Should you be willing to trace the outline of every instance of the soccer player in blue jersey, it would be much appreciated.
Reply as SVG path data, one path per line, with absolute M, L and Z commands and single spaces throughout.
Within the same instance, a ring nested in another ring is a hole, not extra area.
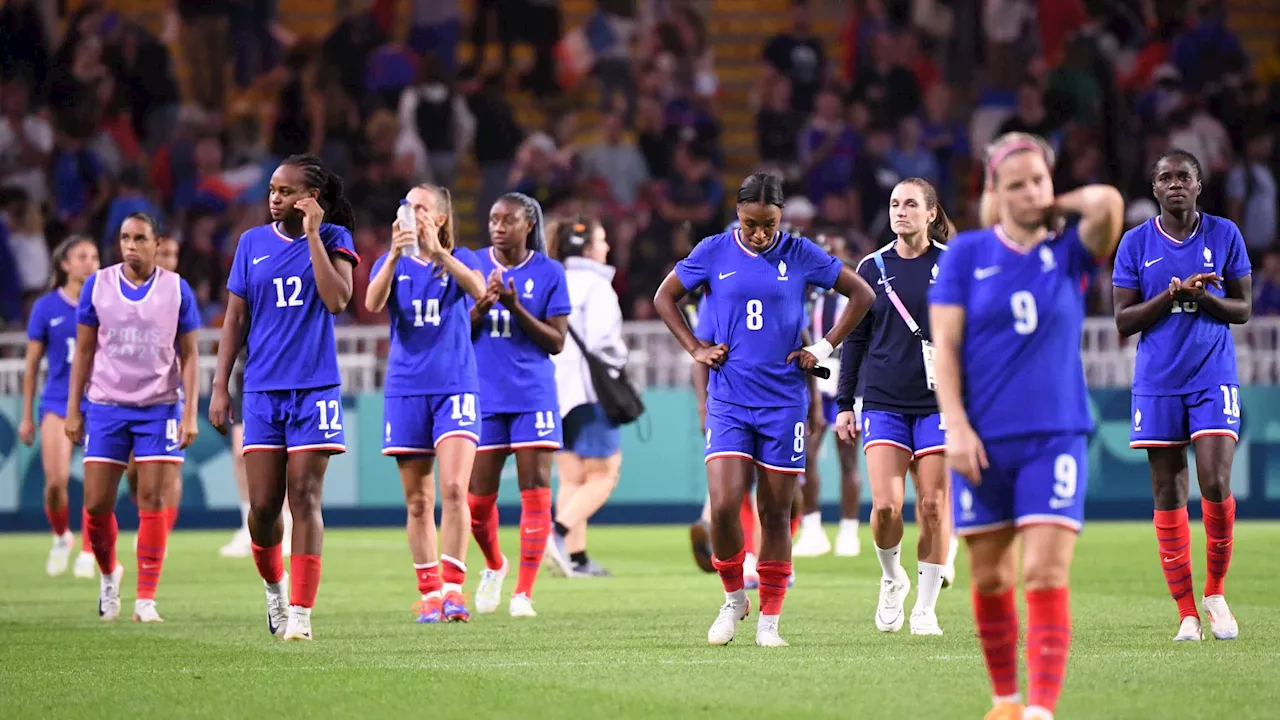
M 114 511 L 121 473 L 135 455 L 139 473 L 137 500 L 139 518 L 135 622 L 161 622 L 155 600 L 167 542 L 169 524 L 164 508 L 164 491 L 180 476 L 184 449 L 194 441 L 199 429 L 194 404 L 182 405 L 182 393 L 195 398 L 198 392 L 198 351 L 196 333 L 201 323 L 195 294 L 183 279 L 155 264 L 158 243 L 156 222 L 144 213 L 128 215 L 118 230 L 123 263 L 106 267 L 86 279 L 77 308 L 77 334 L 68 390 L 66 432 L 74 444 L 84 443 L 84 503 L 88 516 L 87 531 L 101 574 L 98 612 L 102 621 L 116 620 L 120 611 L 120 584 L 123 572 L 116 555 L 117 525 Z
M 451 196 L 447 188 L 424 184 L 410 190 L 405 199 L 415 212 L 418 230 L 396 227 L 390 251 L 375 261 L 364 305 L 372 312 L 389 311 L 391 344 L 385 379 L 383 454 L 395 457 L 406 499 L 408 541 L 421 597 L 418 622 L 466 622 L 470 617 L 462 595 L 470 519 L 466 496 L 479 439 L 478 380 L 468 305 L 484 298 L 487 285 L 472 250 L 456 247 Z M 442 511 L 437 559 L 433 462 L 438 459 Z
M 987 149 L 985 205 L 994 215 L 995 227 L 958 234 L 940 256 L 939 273 L 930 295 L 930 328 L 935 351 L 936 395 L 946 426 L 946 457 L 952 469 L 953 506 L 957 528 L 970 550 L 976 624 L 994 693 L 994 705 L 987 720 L 1051 719 L 1064 681 L 1070 641 L 1068 579 L 1077 533 L 1081 530 L 1087 477 L 1087 436 L 1093 428 L 1079 347 L 1084 315 L 1083 282 L 1099 259 L 1110 255 L 1123 223 L 1123 199 L 1113 187 L 1092 184 L 1055 198 L 1052 180 L 1052 151 L 1040 137 L 1009 132 Z M 1024 715 L 1018 680 L 1018 623 L 1015 594 L 1020 540 L 1027 612 L 1026 659 L 1029 677 L 1028 700 Z M 1062 216 L 1079 218 L 1064 225 Z
M 1152 168 L 1152 186 L 1161 214 L 1126 233 L 1119 246 L 1113 275 L 1113 294 L 1117 329 L 1126 337 L 1139 333 L 1132 391 L 1131 447 L 1147 449 L 1155 506 L 1154 519 L 1162 568 L 1182 621 L 1173 641 L 1198 641 L 1204 638 L 1193 590 L 1186 445 L 1194 444 L 1206 539 L 1207 571 L 1203 599 L 1214 637 L 1225 641 L 1238 637 L 1238 625 L 1224 598 L 1224 583 L 1232 553 L 1235 503 L 1229 484 L 1240 424 L 1239 383 L 1231 325 L 1247 323 L 1252 309 L 1251 266 L 1240 230 L 1230 220 L 1196 211 L 1202 176 L 1199 161 L 1187 151 L 1165 151 Z
M 809 240 L 779 231 L 784 198 L 780 178 L 759 172 L 745 179 L 737 194 L 738 229 L 703 239 L 663 282 L 654 298 L 655 308 L 682 346 L 700 363 L 711 367 L 706 416 L 706 461 L 711 502 L 714 562 L 727 598 L 707 635 L 710 645 L 731 643 L 738 623 L 750 613 L 743 580 L 744 542 L 740 510 L 753 481 L 755 465 L 764 470 L 757 497 L 762 530 L 759 567 L 761 612 L 755 640 L 759 646 L 786 646 L 778 631 L 779 616 L 791 571 L 791 514 L 797 476 L 804 473 L 809 397 L 805 372 L 827 357 L 853 328 L 874 300 L 874 292 L 853 271 Z M 806 323 L 806 299 L 809 287 L 834 288 L 851 300 L 827 336 L 808 346 L 801 347 Z M 698 340 L 676 305 L 689 290 L 705 287 L 709 291 L 707 311 L 715 326 L 714 343 Z
M 495 613 L 509 565 L 497 542 L 498 518 L 496 504 L 501 472 L 509 454 L 515 454 L 521 499 L 520 560 L 517 582 L 508 606 L 511 617 L 536 617 L 530 596 L 552 528 L 550 474 L 553 453 L 561 447 L 562 437 L 552 356 L 562 351 L 571 306 L 562 265 L 546 255 L 545 227 L 540 204 L 524 194 L 508 193 L 493 204 L 489 217 L 490 247 L 478 254 L 479 266 L 488 278 L 485 296 L 471 308 L 475 354 L 480 371 L 481 442 L 471 478 L 468 498 L 472 532 L 487 562 L 475 595 L 477 613 Z
M 333 316 L 344 312 L 352 296 L 352 272 L 359 259 L 352 242 L 353 211 L 343 192 L 342 179 L 328 171 L 314 155 L 299 155 L 286 158 L 271 176 L 269 196 L 271 223 L 245 231 L 239 239 L 228 280 L 228 293 L 209 414 L 211 424 L 223 434 L 227 433 L 231 400 L 228 388 L 232 367 L 243 345 L 247 355 L 243 373 L 244 453 L 250 493 L 253 557 L 266 586 L 268 631 L 287 640 L 311 640 L 311 614 L 320 581 L 323 532 L 321 500 L 324 477 L 331 454 L 345 452 L 344 420 Z M 286 493 L 294 521 L 289 587 L 286 591 L 281 545 L 283 526 L 281 515 Z
M 933 186 L 921 178 L 907 178 L 894 187 L 889 202 L 889 218 L 897 239 L 863 259 L 856 272 L 877 290 L 877 302 L 843 346 L 840 371 L 838 431 L 847 442 L 857 433 L 852 404 L 861 373 L 865 384 L 861 414 L 861 431 L 873 501 L 871 526 L 883 578 L 874 622 L 881 632 L 897 632 L 904 625 L 906 597 L 912 584 L 900 558 L 903 523 L 904 483 L 909 470 L 916 485 L 919 534 L 917 549 L 919 589 L 909 625 L 912 635 L 942 635 L 934 607 L 943 584 L 951 541 L 950 482 L 945 459 L 945 427 L 934 392 L 933 348 L 928 315 L 929 292 L 936 279 L 951 229 Z
M 32 308 L 27 329 L 28 338 L 23 379 L 23 402 L 18 438 L 29 447 L 35 442 L 38 427 L 45 484 L 44 490 L 45 510 L 54 538 L 46 563 L 46 574 L 56 577 L 65 573 L 74 544 L 74 536 L 71 532 L 68 487 L 73 446 L 66 436 L 64 425 L 71 365 L 77 332 L 76 309 L 84 282 L 99 269 L 99 256 L 94 240 L 83 236 L 71 236 L 57 246 L 52 255 L 53 272 L 49 292 L 37 299 Z M 92 552 L 82 552 L 75 563 L 75 576 L 81 578 L 95 577 Z M 42 358 L 47 358 L 47 374 L 36 408 L 36 387 Z

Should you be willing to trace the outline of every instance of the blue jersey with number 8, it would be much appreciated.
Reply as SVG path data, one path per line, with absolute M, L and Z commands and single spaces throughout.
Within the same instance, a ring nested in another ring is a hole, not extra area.
M 1073 226 L 1030 249 L 1018 247 L 998 227 L 961 233 L 949 242 L 949 251 L 940 255 L 937 281 L 930 292 L 930 305 L 960 306 L 967 312 L 961 351 L 961 376 L 964 403 L 971 425 L 984 441 L 1042 434 L 1074 434 L 1091 432 L 1093 427 L 1080 352 L 1084 315 L 1084 284 L 1097 262 L 1082 243 L 1077 227 Z

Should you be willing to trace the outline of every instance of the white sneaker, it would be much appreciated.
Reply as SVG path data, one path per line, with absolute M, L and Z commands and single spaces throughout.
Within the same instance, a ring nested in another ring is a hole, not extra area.
M 1194 642 L 1203 640 L 1203 633 L 1201 621 L 1198 617 L 1186 617 L 1181 622 L 1178 633 L 1173 639 L 1174 642 Z
M 53 543 L 46 562 L 46 571 L 49 576 L 54 577 L 63 575 L 67 571 L 71 551 L 76 537 L 68 530 L 53 539 Z
M 756 636 L 756 645 L 762 647 L 786 647 L 790 645 L 785 640 L 781 638 L 778 629 L 778 624 L 779 616 L 768 616 L 761 614 L 759 617 Z
M 221 548 L 219 552 L 221 557 L 230 558 L 244 558 L 252 556 L 252 540 L 247 528 L 242 527 L 235 532 L 229 542 Z
M 1230 611 L 1223 595 L 1214 595 L 1203 597 L 1203 605 L 1209 615 L 1211 630 L 1214 637 L 1219 640 L 1232 640 L 1238 638 L 1238 623 Z
M 709 645 L 721 646 L 729 644 L 734 639 L 737 625 L 749 615 L 750 609 L 750 603 L 743 590 L 741 600 L 727 600 L 720 610 L 707 635 Z
M 807 527 L 802 527 L 793 546 L 792 557 L 817 557 L 825 555 L 831 552 L 832 546 L 829 538 L 820 525 Z
M 536 612 L 533 608 L 533 601 L 526 595 L 521 593 L 511 596 L 509 603 L 509 613 L 511 617 L 526 617 L 530 618 L 538 616 Z
M 861 551 L 860 540 L 856 530 L 847 529 L 839 531 L 835 544 L 835 555 L 839 557 L 854 557 L 859 556 Z
M 882 580 L 875 620 L 877 628 L 883 632 L 898 632 L 902 627 L 905 620 L 904 605 L 911 586 L 909 578 L 905 576 L 896 579 L 887 578 Z
M 90 552 L 82 552 L 78 554 L 74 565 L 73 574 L 76 579 L 94 579 L 97 575 L 96 557 Z
M 940 636 L 944 634 L 938 623 L 936 612 L 931 610 L 913 610 L 910 619 L 910 633 L 913 635 L 923 635 Z
M 753 590 L 758 589 L 759 585 L 758 564 L 757 558 L 754 553 L 748 552 L 745 556 L 743 566 L 744 589 L 749 590 Z
M 481 614 L 495 613 L 501 601 L 502 585 L 509 568 L 509 563 L 503 555 L 503 564 L 499 570 L 493 570 L 486 568 L 482 571 L 480 581 L 476 591 L 475 600 L 476 613 Z
M 277 637 L 283 637 L 289 620 L 289 576 L 286 571 L 279 583 L 273 584 L 265 582 L 267 626 L 270 633 Z
M 120 591 L 120 586 L 124 571 L 123 566 L 118 564 L 113 572 L 109 575 L 103 575 L 100 580 L 100 594 L 98 608 L 100 620 L 108 622 L 118 619 L 121 610 Z
M 313 640 L 311 626 L 311 609 L 297 606 L 290 606 L 286 628 L 283 635 L 283 641 L 308 641 Z
M 151 623 L 163 623 L 163 619 L 159 616 L 155 600 L 135 600 L 135 609 L 133 619 L 136 622 Z

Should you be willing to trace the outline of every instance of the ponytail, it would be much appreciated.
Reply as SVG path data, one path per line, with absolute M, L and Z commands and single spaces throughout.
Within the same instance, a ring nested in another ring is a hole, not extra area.
M 67 261 L 72 250 L 81 244 L 88 243 L 96 248 L 96 244 L 91 238 L 81 235 L 71 235 L 58 244 L 52 252 L 52 265 L 49 282 L 48 289 L 53 290 L 65 287 L 69 281 L 69 275 L 62 265 Z
M 321 203 L 327 206 L 325 222 L 343 227 L 354 234 L 355 230 L 355 211 L 345 194 L 342 178 L 326 169 L 319 157 L 309 154 L 288 156 L 281 164 L 300 168 L 304 174 L 306 188 L 319 190 Z
M 500 199 L 517 203 L 523 207 L 527 219 L 530 223 L 531 227 L 526 239 L 526 249 L 547 254 L 547 245 L 545 229 L 545 222 L 541 205 L 534 198 L 518 192 L 511 192 L 503 195 Z
M 566 258 L 581 256 L 594 235 L 600 224 L 597 220 L 584 216 L 579 216 L 571 222 L 556 222 L 553 230 L 549 235 L 548 254 L 554 259 L 563 263 Z

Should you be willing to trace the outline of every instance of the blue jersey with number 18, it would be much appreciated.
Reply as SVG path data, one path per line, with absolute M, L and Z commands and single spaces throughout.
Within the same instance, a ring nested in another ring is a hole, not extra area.
M 708 337 L 705 329 L 697 333 L 698 338 L 729 346 L 727 358 L 720 368 L 711 373 L 708 394 L 711 399 L 751 408 L 788 407 L 809 404 L 805 373 L 794 363 L 786 363 L 787 355 L 802 347 L 802 333 L 808 324 L 806 301 L 810 286 L 832 289 L 844 264 L 807 239 L 780 232 L 772 245 L 760 253 L 752 250 L 735 230 L 703 239 L 688 257 L 676 264 L 675 273 L 687 291 L 706 285 L 710 292 L 704 300 L 706 306 L 698 325 L 709 322 L 714 326 L 714 337 Z
M 558 407 L 554 365 L 549 354 L 527 335 L 508 309 L 498 301 L 473 329 L 474 349 L 480 377 L 481 410 L 483 414 L 537 412 Z M 502 282 L 514 281 L 517 301 L 539 320 L 570 315 L 571 307 L 563 266 L 541 253 L 530 251 L 523 262 L 509 269 L 498 261 L 491 247 L 477 254 L 478 266 L 486 278 L 495 269 L 502 270 Z
M 938 278 L 930 293 L 930 305 L 960 306 L 967 313 L 961 351 L 961 379 L 964 403 L 972 427 L 984 441 L 1033 435 L 1089 433 L 1093 428 L 1080 352 L 1084 315 L 1084 286 L 1097 261 L 1082 243 L 1075 225 L 1027 250 L 1015 244 L 997 227 L 962 233 L 948 243 L 949 251 L 940 254 Z
M 1174 303 L 1170 312 L 1142 333 L 1138 342 L 1132 392 L 1137 395 L 1183 395 L 1238 383 L 1235 347 L 1229 324 L 1201 310 L 1195 302 Z M 1143 301 L 1167 291 L 1173 277 L 1184 279 L 1198 273 L 1215 273 L 1227 280 L 1235 280 L 1251 274 L 1251 268 L 1244 240 L 1236 225 L 1229 220 L 1202 213 L 1191 236 L 1179 242 L 1163 230 L 1157 217 L 1128 231 L 1120 241 L 1113 274 L 1113 286 L 1140 291 Z M 1206 293 L 1223 297 L 1223 289 L 1207 286 Z
M 317 288 L 307 238 L 291 238 L 273 223 L 251 229 L 243 233 L 237 245 L 227 285 L 228 291 L 244 299 L 247 305 L 248 315 L 243 392 L 311 389 L 338 385 L 342 382 L 338 366 L 333 316 L 324 305 Z M 324 246 L 330 255 L 358 264 L 359 259 L 347 228 L 322 223 L 320 234 Z

